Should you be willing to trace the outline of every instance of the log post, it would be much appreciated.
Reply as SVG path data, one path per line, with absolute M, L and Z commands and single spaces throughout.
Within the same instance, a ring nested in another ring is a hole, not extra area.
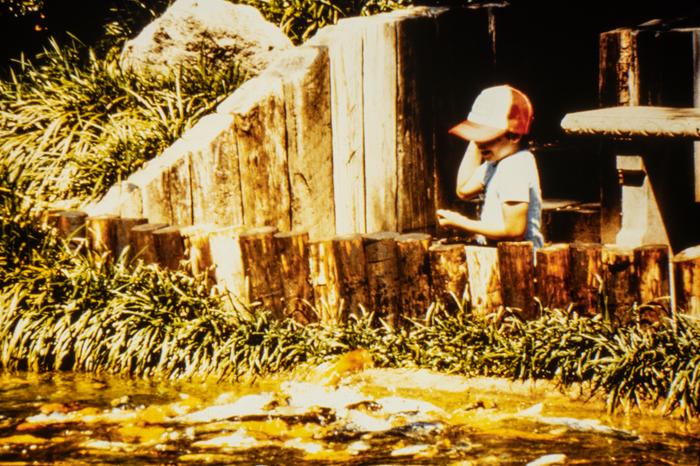
M 366 307 L 370 304 L 368 289 L 368 280 L 366 268 L 366 256 L 363 246 L 363 238 L 358 233 L 334 237 L 332 243 L 336 266 L 340 297 L 343 302 L 342 312 L 344 321 L 350 315 L 361 316 L 361 306 Z
M 66 239 L 81 238 L 85 238 L 86 234 L 85 228 L 87 216 L 87 213 L 77 210 L 67 210 L 50 214 L 50 224 L 56 228 L 61 236 Z
M 181 263 L 185 257 L 185 250 L 184 239 L 181 232 L 181 227 L 175 226 L 168 226 L 154 231 L 152 235 L 156 255 L 157 263 L 164 268 L 172 270 L 179 270 Z
M 99 254 L 106 254 L 113 259 L 117 257 L 117 251 L 118 247 L 117 240 L 117 225 L 119 221 L 119 217 L 111 215 L 95 216 L 87 217 L 86 224 L 88 244 L 90 249 Z
M 503 302 L 498 257 L 498 251 L 496 247 L 491 247 L 467 245 L 465 249 L 470 297 L 473 314 L 481 318 L 497 313 L 503 307 Z
M 277 231 L 276 227 L 266 226 L 251 229 L 241 233 L 239 237 L 244 274 L 248 285 L 248 299 L 250 303 L 258 302 L 265 308 L 271 310 L 274 316 L 278 318 L 282 318 L 282 299 L 283 295 L 280 271 L 275 247 L 273 241 L 273 236 Z
M 603 281 L 602 262 L 602 245 L 598 243 L 571 243 L 570 248 L 570 269 L 569 280 L 570 296 L 575 310 L 583 315 L 592 316 L 599 312 L 602 304 L 599 299 L 601 294 Z
M 537 318 L 537 310 L 534 300 L 534 265 L 533 260 L 534 256 L 532 242 L 526 241 L 519 242 L 499 242 L 497 246 L 498 252 L 499 271 L 501 279 L 503 298 L 505 306 L 519 310 L 518 314 L 525 320 Z
M 310 272 L 309 267 L 308 232 L 278 232 L 273 237 L 276 253 L 279 258 L 280 270 L 283 292 L 283 304 L 285 317 L 291 318 L 301 323 L 305 324 L 317 321 L 317 317 L 313 310 L 313 289 L 309 280 Z
M 679 309 L 692 316 L 700 317 L 700 246 L 695 246 L 686 249 L 675 255 L 673 260 L 676 278 L 675 283 L 676 283 L 677 305 Z
M 543 307 L 553 309 L 563 309 L 570 304 L 570 297 L 568 285 L 569 281 L 570 265 L 570 255 L 569 244 L 551 244 L 536 251 L 536 274 L 535 293 Z
M 209 249 L 216 286 L 216 291 L 223 296 L 233 298 L 227 304 L 247 306 L 246 297 L 247 286 L 243 271 L 243 264 L 239 239 L 243 227 L 237 226 L 229 226 L 215 229 L 209 232 L 208 238 L 209 242 Z
M 147 219 L 143 218 L 126 218 L 122 217 L 118 219 L 115 230 L 116 240 L 116 257 L 120 257 L 124 252 L 127 247 L 131 248 L 132 241 L 131 240 L 131 231 L 135 226 L 145 224 L 147 223 Z M 129 252 L 129 256 L 133 257 L 135 251 L 131 250 Z
M 395 239 L 399 234 L 396 232 L 384 231 L 365 235 L 363 237 L 369 295 L 368 307 L 379 318 L 383 320 L 394 328 L 398 322 L 399 300 L 398 257 Z
M 432 235 L 421 233 L 407 233 L 395 237 L 398 256 L 399 302 L 399 311 L 400 323 L 412 319 L 423 318 L 432 301 L 430 281 L 430 272 L 429 249 Z
M 661 244 L 658 245 L 646 245 L 638 247 L 634 249 L 634 262 L 637 275 L 637 279 L 639 298 L 639 303 L 648 303 L 656 301 L 662 298 L 670 298 L 669 277 L 669 246 Z
M 209 233 L 218 227 L 212 225 L 206 224 L 186 227 L 181 229 L 181 233 L 184 237 L 186 269 L 195 277 L 200 277 L 206 280 L 209 285 L 213 284 L 215 278 L 212 258 L 209 243 Z
M 633 249 L 625 248 L 615 245 L 604 245 L 602 252 L 603 276 L 605 294 L 607 305 L 607 315 L 611 322 L 615 324 L 623 325 L 629 322 L 631 317 L 630 311 L 636 299 L 637 291 Z
M 333 250 L 333 244 L 331 240 L 316 240 L 309 243 L 309 264 L 311 281 L 313 289 L 315 306 L 321 322 L 328 323 L 340 323 L 342 307 L 337 267 Z
M 157 258 L 153 236 L 153 233 L 159 229 L 167 227 L 169 225 L 162 223 L 148 223 L 144 224 L 138 225 L 131 229 L 129 234 L 130 238 L 130 247 L 132 251 L 134 259 L 139 259 L 148 264 L 157 262 Z
M 449 310 L 453 311 L 459 308 L 464 300 L 468 299 L 467 278 L 467 270 L 465 249 L 463 244 L 438 244 L 430 245 L 429 251 L 431 278 L 433 299 L 437 302 L 441 303 Z

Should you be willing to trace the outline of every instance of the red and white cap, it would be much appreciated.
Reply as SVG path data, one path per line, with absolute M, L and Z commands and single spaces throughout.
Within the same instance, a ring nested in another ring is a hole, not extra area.
M 529 99 L 524 93 L 508 85 L 501 85 L 484 89 L 476 98 L 467 119 L 450 129 L 449 133 L 469 141 L 482 142 L 492 140 L 508 132 L 524 135 L 529 132 L 533 116 L 533 108 Z

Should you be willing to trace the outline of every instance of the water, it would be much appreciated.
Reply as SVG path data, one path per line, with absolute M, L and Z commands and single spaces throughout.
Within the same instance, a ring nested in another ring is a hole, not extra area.
M 206 383 L 165 383 L 72 373 L 0 375 L 0 464 L 267 464 L 315 465 L 320 464 L 440 464 L 458 465 L 593 464 L 637 464 L 700 465 L 700 425 L 652 415 L 607 416 L 600 400 L 583 400 L 557 391 L 545 383 L 515 383 L 494 379 L 468 379 L 423 371 L 367 369 L 331 382 L 307 374 L 237 385 Z

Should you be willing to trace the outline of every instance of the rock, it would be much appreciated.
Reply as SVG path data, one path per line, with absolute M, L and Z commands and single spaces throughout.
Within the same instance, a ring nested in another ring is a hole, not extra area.
M 202 51 L 210 63 L 222 65 L 230 60 L 238 60 L 244 72 L 256 74 L 263 70 L 279 51 L 292 47 L 291 41 L 278 27 L 264 19 L 258 10 L 251 6 L 234 4 L 225 0 L 177 0 L 161 16 L 145 27 L 139 35 L 125 44 L 120 59 L 121 68 L 131 69 L 142 74 L 166 74 L 180 66 L 197 66 Z

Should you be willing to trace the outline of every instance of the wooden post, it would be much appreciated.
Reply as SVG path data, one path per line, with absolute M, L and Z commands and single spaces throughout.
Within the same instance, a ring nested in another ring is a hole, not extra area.
M 338 271 L 333 250 L 333 244 L 331 240 L 318 240 L 309 242 L 309 264 L 311 281 L 314 293 L 314 303 L 320 320 L 325 323 L 340 323 L 342 318 L 342 307 L 339 282 L 338 277 Z
M 309 235 L 305 232 L 281 232 L 275 234 L 273 238 L 275 246 L 276 253 L 279 258 L 280 271 L 283 290 L 283 304 L 285 317 L 292 318 L 298 322 L 305 324 L 317 321 L 318 317 L 313 310 L 313 289 L 310 282 L 308 239 Z
M 570 254 L 569 245 L 560 243 L 547 246 L 536 251 L 536 281 L 535 292 L 543 307 L 553 309 L 563 309 L 571 303 L 568 285 L 569 281 L 570 265 Z
M 143 218 L 126 218 L 120 217 L 117 222 L 115 231 L 116 239 L 116 257 L 120 257 L 127 247 L 131 248 L 132 241 L 131 240 L 131 231 L 135 226 L 145 224 L 147 223 L 147 219 Z M 135 251 L 131 250 L 129 252 L 129 256 L 133 257 Z
M 137 225 L 130 230 L 130 247 L 133 253 L 133 258 L 142 260 L 145 263 L 157 263 L 157 258 L 153 236 L 153 233 L 159 229 L 167 227 L 168 225 L 164 223 L 147 223 L 145 224 Z
M 607 301 L 607 312 L 609 317 L 614 324 L 624 325 L 630 321 L 631 316 L 629 312 L 636 299 L 637 291 L 634 263 L 634 250 L 614 245 L 605 245 L 602 251 L 603 275 L 605 294 Z
M 569 285 L 572 302 L 576 311 L 584 315 L 593 316 L 600 310 L 601 304 L 599 298 L 603 283 L 602 254 L 602 245 L 597 243 L 571 243 L 570 248 L 570 280 Z
M 351 315 L 361 316 L 361 306 L 368 307 L 371 302 L 368 292 L 368 280 L 366 268 L 366 256 L 363 246 L 363 237 L 358 234 L 336 236 L 332 241 L 333 253 L 337 269 L 340 297 L 344 303 L 342 310 L 344 319 Z M 368 310 L 375 310 L 370 307 Z
M 498 252 L 499 271 L 501 280 L 504 305 L 508 307 L 518 309 L 520 317 L 526 320 L 537 318 L 537 310 L 534 300 L 534 265 L 533 260 L 534 256 L 532 242 L 526 241 L 519 242 L 499 242 L 497 246 Z
M 237 226 L 231 226 L 212 230 L 208 235 L 210 252 L 216 284 L 216 289 L 222 296 L 232 298 L 227 304 L 248 306 L 246 293 L 247 287 L 243 271 L 243 264 L 239 239 L 243 227 Z
M 399 300 L 398 255 L 395 240 L 399 233 L 394 232 L 377 232 L 377 233 L 363 235 L 366 260 L 367 279 L 369 291 L 369 298 L 368 307 L 376 316 L 394 327 L 398 322 Z
M 213 284 L 215 278 L 213 264 L 209 242 L 209 236 L 210 232 L 216 229 L 216 226 L 208 224 L 187 227 L 180 229 L 184 239 L 186 268 L 195 277 L 200 277 L 206 280 L 209 285 Z
M 86 220 L 88 216 L 87 213 L 77 210 L 68 210 L 64 211 L 60 211 L 50 215 L 52 219 L 50 223 L 56 228 L 61 236 L 66 239 L 81 238 L 85 238 L 86 234 L 85 228 Z
M 458 307 L 458 303 L 454 299 L 461 301 L 468 299 L 467 278 L 467 269 L 465 248 L 463 244 L 432 244 L 429 249 L 432 288 L 433 299 L 445 305 L 447 309 L 455 311 Z
M 430 272 L 429 249 L 432 235 L 421 233 L 408 233 L 400 235 L 395 238 L 398 256 L 399 302 L 399 311 L 400 323 L 412 319 L 424 318 L 426 312 L 432 301 L 430 281 Z
M 102 216 L 87 217 L 86 222 L 88 244 L 91 250 L 99 254 L 107 254 L 113 259 L 117 257 L 117 225 L 120 217 L 110 215 L 100 215 Z
M 156 254 L 157 263 L 163 267 L 172 270 L 179 270 L 181 262 L 185 257 L 185 250 L 184 239 L 181 233 L 181 228 L 177 226 L 170 226 L 158 229 L 153 232 L 153 242 Z
M 648 303 L 656 301 L 662 298 L 670 298 L 669 277 L 669 246 L 661 244 L 659 245 L 647 245 L 638 247 L 634 249 L 634 262 L 637 275 L 639 298 L 639 303 Z
M 695 246 L 686 249 L 675 255 L 673 260 L 676 278 L 675 283 L 676 283 L 677 305 L 679 309 L 692 316 L 700 317 L 700 246 Z
M 265 308 L 271 310 L 275 317 L 281 318 L 283 314 L 282 307 L 283 292 L 279 265 L 273 240 L 273 236 L 277 231 L 276 227 L 266 226 L 251 229 L 241 233 L 239 237 L 244 274 L 248 285 L 248 299 L 250 303 L 258 302 Z
M 503 306 L 503 302 L 498 257 L 498 251 L 496 247 L 490 247 L 467 245 L 465 249 L 470 297 L 473 314 L 481 318 L 497 313 Z

